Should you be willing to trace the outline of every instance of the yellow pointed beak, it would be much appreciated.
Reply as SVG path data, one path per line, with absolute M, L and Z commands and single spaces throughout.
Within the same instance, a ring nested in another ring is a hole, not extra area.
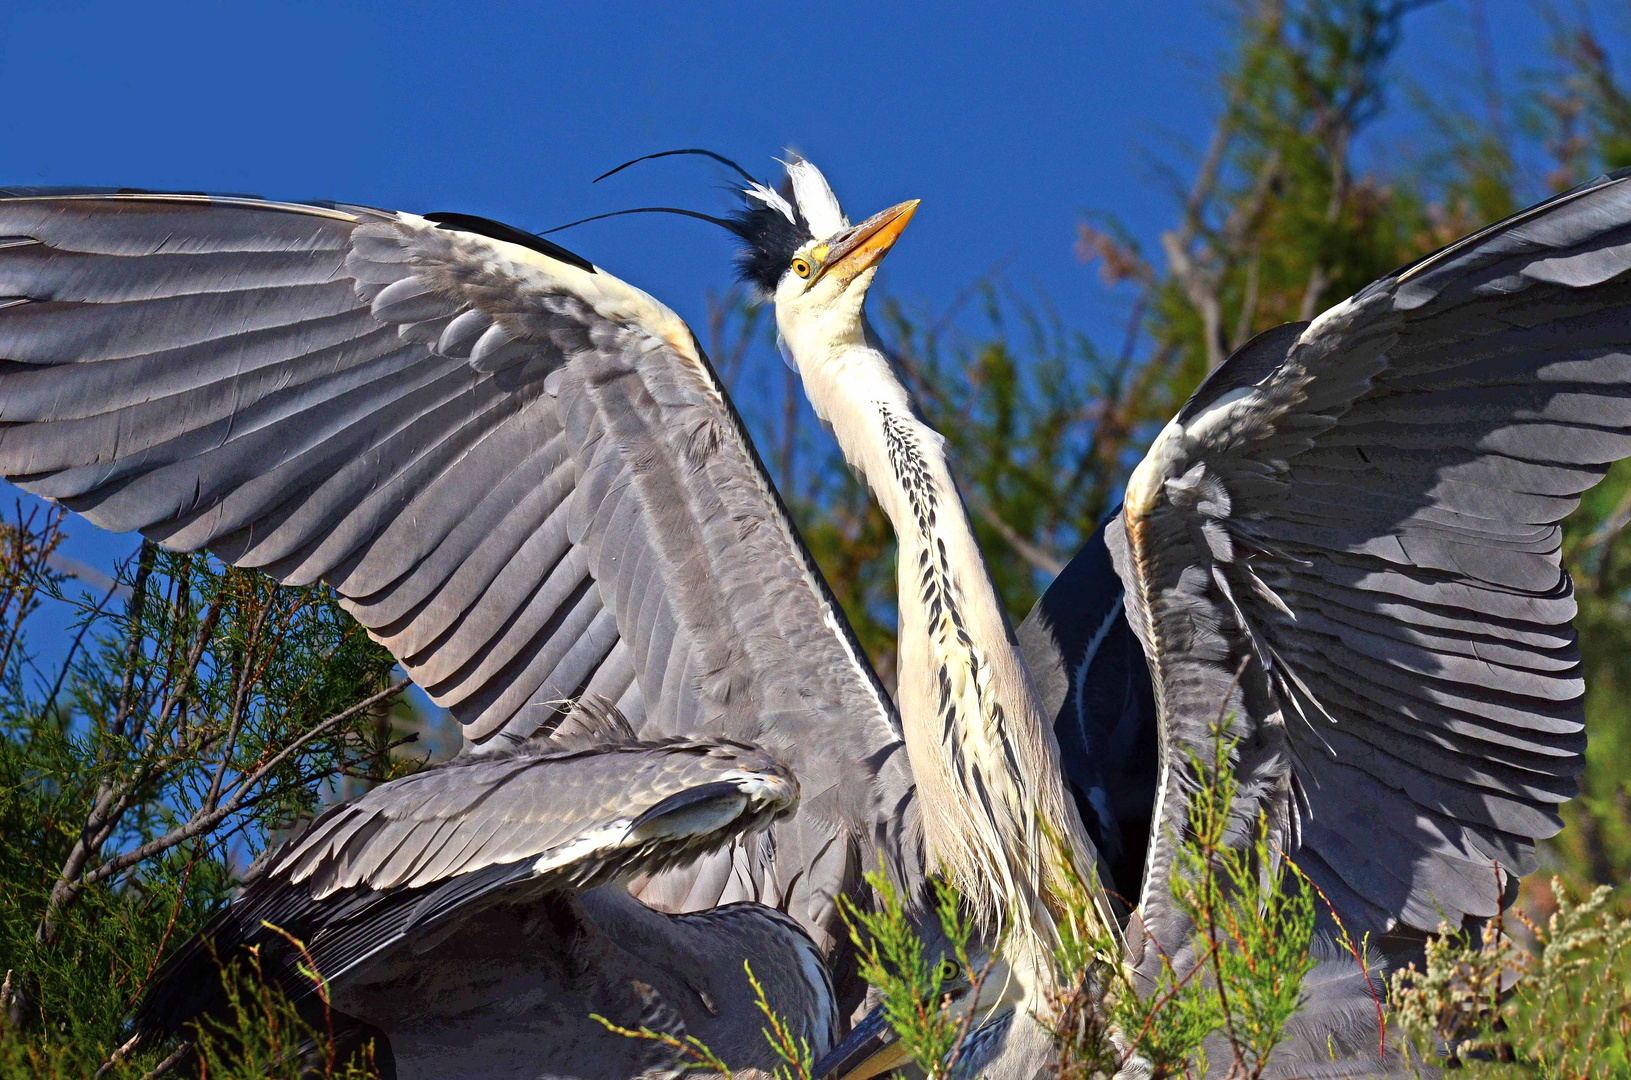
M 841 286 L 846 286 L 863 272 L 878 263 L 893 247 L 920 204 L 920 200 L 911 200 L 889 208 L 853 228 L 848 235 L 836 243 L 826 257 L 815 280 L 835 274 Z
M 868 1080 L 910 1063 L 910 1056 L 887 1021 L 885 1010 L 880 1006 L 870 1011 L 841 1043 L 834 1047 L 815 1065 L 812 1075 L 818 1080 Z

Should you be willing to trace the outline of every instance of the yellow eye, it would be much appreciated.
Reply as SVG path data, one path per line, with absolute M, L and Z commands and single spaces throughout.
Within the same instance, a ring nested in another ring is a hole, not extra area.
M 941 961 L 939 968 L 939 973 L 943 982 L 948 982 L 957 979 L 961 971 L 960 965 L 954 959 L 946 958 Z
M 795 258 L 792 263 L 792 270 L 801 278 L 807 279 L 811 273 L 811 265 L 805 258 Z

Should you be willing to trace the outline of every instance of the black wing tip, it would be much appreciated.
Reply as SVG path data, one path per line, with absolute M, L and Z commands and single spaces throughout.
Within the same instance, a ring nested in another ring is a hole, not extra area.
M 690 787 L 668 796 L 641 813 L 630 825 L 631 832 L 667 815 L 702 805 L 716 800 L 744 798 L 744 794 L 737 784 L 721 780 Z
M 428 220 L 434 222 L 441 228 L 471 233 L 529 248 L 591 274 L 596 273 L 596 268 L 590 261 L 553 242 L 538 235 L 495 220 L 475 215 L 453 212 L 434 212 L 423 215 Z
M 1392 283 L 1401 282 L 1425 272 L 1430 267 L 1503 231 L 1549 212 L 1564 204 L 1598 189 L 1612 186 L 1631 178 L 1631 166 L 1599 175 L 1502 218 L 1406 263 L 1380 278 L 1360 293 Z
M 239 939 L 236 928 L 218 917 L 216 924 L 199 932 L 168 957 L 151 979 L 133 1014 L 130 1026 L 139 1046 L 150 1046 L 181 1033 L 188 1025 L 202 1016 L 215 1013 L 227 1000 L 222 978 L 226 969 L 250 943 Z M 221 940 L 233 940 L 224 957 L 220 952 L 216 937 L 224 930 Z
M 1279 325 L 1260 332 L 1238 347 L 1205 378 L 1178 412 L 1175 418 L 1179 424 L 1186 424 L 1205 408 L 1230 391 L 1260 384 L 1279 368 L 1309 325 L 1310 321 L 1297 321 Z

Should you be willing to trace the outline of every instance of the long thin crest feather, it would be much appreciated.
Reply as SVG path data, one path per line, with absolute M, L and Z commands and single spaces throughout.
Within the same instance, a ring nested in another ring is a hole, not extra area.
M 688 155 L 704 156 L 723 164 L 732 169 L 750 184 L 757 184 L 755 178 L 736 162 L 716 152 L 701 148 L 683 148 L 653 153 L 630 160 L 596 177 L 591 183 L 597 183 L 638 163 L 671 156 Z
M 732 220 L 682 208 L 662 207 L 639 207 L 604 213 L 580 219 L 546 230 L 538 235 L 547 235 L 590 222 L 627 215 L 646 213 L 665 213 L 689 217 L 705 221 L 722 227 L 745 239 L 747 238 L 740 225 Z
M 744 211 L 722 218 L 696 211 L 671 207 L 638 207 L 594 215 L 552 228 L 538 235 L 547 235 L 594 221 L 633 214 L 665 213 L 696 218 L 726 228 L 747 245 L 738 260 L 738 275 L 753 285 L 763 297 L 772 295 L 795 250 L 802 244 L 820 237 L 830 237 L 851 226 L 827 180 L 817 167 L 795 154 L 783 163 L 787 172 L 780 191 L 754 179 L 741 165 L 712 151 L 700 148 L 683 148 L 646 155 L 626 162 L 596 178 L 596 182 L 640 162 L 669 156 L 688 155 L 703 156 L 729 166 L 748 183 L 741 191 L 746 203 Z

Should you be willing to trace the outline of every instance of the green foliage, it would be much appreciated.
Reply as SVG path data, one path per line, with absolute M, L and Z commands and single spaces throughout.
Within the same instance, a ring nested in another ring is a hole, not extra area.
M 322 1023 L 308 1022 L 277 987 L 263 979 L 257 952 L 223 979 L 228 1004 L 224 1016 L 207 1018 L 195 1027 L 193 1045 L 197 1055 L 199 1080 L 370 1080 L 376 1076 L 374 1048 L 370 1040 L 352 1053 L 341 1050 L 333 1026 L 327 986 L 310 963 L 302 943 L 289 938 L 308 959 L 299 971 L 316 985 L 321 1006 Z
M 773 1075 L 775 1080 L 813 1080 L 814 1055 L 808 1041 L 801 1037 L 795 1039 L 790 1028 L 785 1021 L 771 1006 L 762 985 L 752 971 L 750 963 L 744 960 L 744 969 L 755 996 L 755 1004 L 768 1025 L 762 1030 L 767 1042 L 780 1061 Z
M 1180 958 L 1164 955 L 1154 985 L 1144 985 L 1119 962 L 1120 945 L 1101 930 L 1088 883 L 1076 878 L 1057 923 L 1053 990 L 1038 1017 L 1052 1030 L 1060 1080 L 1115 1074 L 1139 1057 L 1155 1077 L 1207 1075 L 1204 1041 L 1219 1033 L 1232 1056 L 1231 1075 L 1258 1078 L 1302 999 L 1302 982 L 1313 966 L 1310 948 L 1315 921 L 1314 892 L 1295 871 L 1282 871 L 1261 823 L 1251 843 L 1229 842 L 1237 785 L 1231 762 L 1232 746 L 1218 730 L 1212 760 L 1192 762 L 1198 786 L 1170 887 L 1173 901 L 1193 927 L 1193 949 Z M 880 992 L 890 1024 L 913 1059 L 929 1076 L 949 1076 L 967 1033 L 983 972 L 967 987 L 950 987 L 902 903 L 884 878 L 871 879 L 883 902 L 876 913 L 850 910 L 852 939 L 862 951 L 862 975 Z M 969 934 L 955 889 L 936 881 L 937 915 L 952 952 L 968 971 Z
M 1491 921 L 1477 937 L 1445 928 L 1428 944 L 1424 969 L 1411 968 L 1396 973 L 1393 980 L 1394 1016 L 1415 1040 L 1417 1059 L 1431 1062 L 1440 1046 L 1462 1061 L 1470 1078 L 1542 1077 L 1576 1080 L 1631 1076 L 1631 897 L 1600 885 L 1582 900 L 1572 896 L 1559 878 L 1550 883 L 1557 907 L 1544 926 L 1523 920 L 1535 943 L 1531 950 L 1505 934 L 1502 920 Z
M 1220 1020 L 1228 1035 L 1241 1074 L 1258 1077 L 1301 1001 L 1301 982 L 1314 965 L 1309 953 L 1315 919 L 1314 892 L 1298 875 L 1274 871 L 1281 861 L 1270 847 L 1266 822 L 1260 817 L 1253 845 L 1243 848 L 1228 843 L 1236 786 L 1229 745 L 1221 730 L 1214 736 L 1214 760 L 1192 763 L 1197 774 L 1207 778 L 1189 804 L 1189 835 L 1180 850 L 1172 891 L 1178 906 L 1198 929 L 1196 945 L 1211 964 Z
M 1309 952 L 1315 919 L 1314 892 L 1293 869 L 1283 869 L 1261 818 L 1250 844 L 1230 843 L 1237 784 L 1232 765 L 1232 747 L 1221 728 L 1214 735 L 1212 760 L 1192 760 L 1191 767 L 1199 782 L 1190 802 L 1188 827 L 1169 884 L 1172 900 L 1193 928 L 1192 958 L 1179 962 L 1164 953 L 1153 985 L 1139 989 L 1126 971 L 1117 968 L 1112 990 L 1102 995 L 1112 1027 L 1128 1038 L 1131 1052 L 1147 1061 L 1156 1075 L 1206 1075 L 1205 1039 L 1220 1031 L 1232 1056 L 1231 1075 L 1259 1077 L 1302 1000 L 1302 982 L 1314 964 Z M 1083 955 L 1106 955 L 1102 942 L 1084 948 L 1067 940 L 1060 961 L 1079 963 Z M 1094 1055 L 1066 1046 L 1066 1056 L 1092 1062 Z M 1091 985 L 1080 973 L 1071 982 Z
M 394 757 L 392 661 L 322 589 L 284 589 L 256 572 L 230 569 L 205 556 L 169 553 L 148 545 L 94 596 L 52 567 L 64 519 L 60 511 L 20 509 L 0 530 L 0 831 L 0 971 L 9 975 L 3 997 L 6 1061 L 80 1076 L 83 1061 L 104 1059 L 128 1037 L 123 1023 L 166 949 L 188 937 L 228 895 L 237 873 L 264 845 L 273 830 L 312 812 L 343 785 L 376 783 L 406 765 Z M 67 624 L 66 638 L 38 657 L 31 646 L 30 631 L 52 623 Z
M 961 899 L 953 886 L 935 879 L 936 917 L 945 941 L 944 952 L 930 950 L 915 929 L 904 902 L 886 875 L 870 871 L 867 876 L 881 907 L 869 912 L 843 900 L 840 908 L 852 941 L 860 952 L 860 973 L 881 995 L 885 1015 L 904 1049 L 932 1080 L 951 1075 L 975 1014 L 980 991 L 990 971 L 996 947 L 987 948 L 977 969 L 970 954 L 971 929 L 962 913 Z
M 329 1010 L 327 986 L 308 965 L 300 970 L 316 984 L 321 1010 L 316 1022 L 303 1015 L 279 988 L 263 979 L 258 954 L 252 952 L 247 962 L 235 965 L 222 974 L 227 1006 L 225 1013 L 194 1026 L 187 1039 L 155 1066 L 151 1052 L 131 1058 L 109 1054 L 93 1042 L 79 1038 L 28 1038 L 12 1028 L 0 1028 L 0 1080 L 78 1080 L 102 1074 L 113 1080 L 137 1080 L 170 1063 L 185 1061 L 198 1080 L 370 1080 L 378 1076 L 373 1040 L 363 1039 L 355 1047 L 336 1035 Z
M 755 996 L 755 1004 L 768 1025 L 761 1031 L 779 1063 L 770 1075 L 773 1080 L 813 1080 L 813 1051 L 803 1037 L 795 1038 L 789 1025 L 772 1007 L 760 982 L 753 972 L 749 961 L 744 960 L 744 969 Z M 731 1080 L 734 1071 L 705 1043 L 689 1033 L 657 1030 L 648 1025 L 632 1028 L 615 1023 L 600 1014 L 591 1014 L 591 1018 L 614 1034 L 663 1046 L 671 1053 L 673 1065 L 682 1072 L 694 1072 L 720 1076 L 725 1080 Z M 649 988 L 637 982 L 634 989 L 642 997 L 647 997 Z
M 628 1038 L 655 1043 L 665 1047 L 672 1053 L 674 1061 L 683 1072 L 715 1073 L 729 1080 L 734 1073 L 704 1042 L 689 1034 L 677 1035 L 670 1032 L 657 1030 L 645 1025 L 633 1029 L 617 1024 L 599 1014 L 591 1014 L 591 1018 L 612 1033 Z M 637 992 L 641 989 L 638 983 L 635 988 Z

